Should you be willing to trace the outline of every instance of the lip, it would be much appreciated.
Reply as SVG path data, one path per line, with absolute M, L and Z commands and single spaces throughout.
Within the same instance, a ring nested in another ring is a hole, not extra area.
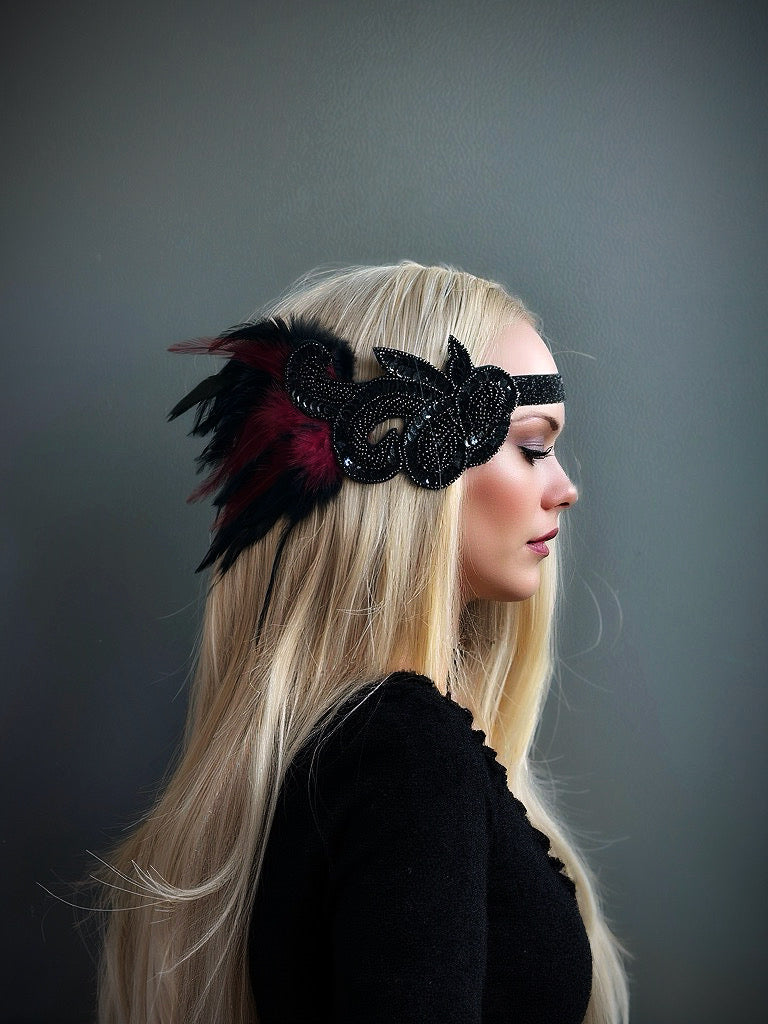
M 540 555 L 547 556 L 549 553 L 549 549 L 544 541 L 552 539 L 559 531 L 555 529 L 548 534 L 538 539 L 527 542 L 527 546 Z
M 533 545 L 542 543 L 553 538 L 558 534 L 559 530 L 560 529 L 556 528 L 549 533 L 540 537 L 527 542 L 528 543 Z

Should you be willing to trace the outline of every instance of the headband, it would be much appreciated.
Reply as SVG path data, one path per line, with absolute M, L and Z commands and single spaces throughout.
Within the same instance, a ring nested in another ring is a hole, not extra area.
M 337 494 L 345 476 L 360 483 L 380 483 L 403 471 L 418 487 L 439 490 L 453 483 L 465 469 L 488 461 L 499 449 L 508 433 L 510 417 L 516 406 L 561 403 L 566 398 L 560 374 L 512 375 L 493 365 L 474 367 L 464 346 L 453 335 L 448 337 L 448 355 L 442 371 L 416 355 L 383 346 L 372 349 L 383 374 L 365 382 L 354 381 L 354 355 L 348 343 L 313 321 L 272 319 L 236 327 L 212 340 L 175 344 L 172 352 L 226 354 L 230 357 L 222 370 L 202 381 L 169 412 L 169 421 L 198 405 L 191 435 L 213 435 L 197 460 L 198 472 L 210 469 L 210 475 L 187 499 L 192 502 L 215 492 L 215 535 L 198 572 L 220 559 L 224 574 L 243 549 L 261 540 L 281 517 L 286 517 L 288 529 Z M 395 418 L 403 422 L 402 430 L 391 428 L 373 445 L 369 439 L 373 428 Z

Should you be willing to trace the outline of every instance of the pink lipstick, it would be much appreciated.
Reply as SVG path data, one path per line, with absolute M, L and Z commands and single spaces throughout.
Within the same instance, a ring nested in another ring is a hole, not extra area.
M 527 542 L 527 546 L 540 554 L 545 556 L 549 554 L 549 549 L 544 542 L 555 537 L 559 531 L 557 528 L 549 533 L 539 538 Z

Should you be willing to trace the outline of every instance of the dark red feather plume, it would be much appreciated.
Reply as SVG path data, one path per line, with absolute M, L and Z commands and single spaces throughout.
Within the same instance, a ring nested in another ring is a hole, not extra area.
M 344 475 L 333 449 L 331 422 L 310 417 L 293 404 L 285 389 L 285 367 L 290 354 L 306 342 L 320 342 L 332 356 L 328 375 L 343 381 L 353 380 L 354 356 L 348 343 L 310 321 L 272 319 L 236 327 L 217 338 L 177 343 L 168 351 L 229 356 L 223 369 L 202 381 L 169 412 L 169 421 L 197 405 L 191 436 L 212 436 L 197 461 L 198 470 L 210 473 L 187 500 L 192 501 L 211 495 L 218 511 L 213 527 L 214 538 L 198 572 L 221 558 L 221 573 L 225 573 L 242 550 L 263 538 L 281 517 L 291 526 L 338 492 Z

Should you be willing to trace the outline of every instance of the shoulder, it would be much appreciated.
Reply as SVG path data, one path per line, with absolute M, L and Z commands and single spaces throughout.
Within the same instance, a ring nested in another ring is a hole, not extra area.
M 433 769 L 450 775 L 459 774 L 471 767 L 482 769 L 485 764 L 471 727 L 471 714 L 441 693 L 428 677 L 400 671 L 376 683 L 368 684 L 358 693 L 344 702 L 316 740 L 315 760 L 328 766 L 341 761 L 348 766 L 365 764 L 372 770 L 382 758 L 381 767 L 402 771 L 406 768 Z
M 440 693 L 429 679 L 402 673 L 366 687 L 344 703 L 317 740 L 308 749 L 295 779 L 311 806 L 311 814 L 331 866 L 333 878 L 346 877 L 345 872 L 382 860 L 394 865 L 434 864 L 442 858 L 446 863 L 485 855 L 492 812 L 488 766 L 470 728 L 471 716 Z
M 309 797 L 316 820 L 341 820 L 366 808 L 386 818 L 414 819 L 426 813 L 454 821 L 462 815 L 484 816 L 489 785 L 489 767 L 471 725 L 471 714 L 440 693 L 429 678 L 408 673 L 399 673 L 368 685 L 346 700 L 314 739 L 302 751 L 291 773 L 295 785 Z

